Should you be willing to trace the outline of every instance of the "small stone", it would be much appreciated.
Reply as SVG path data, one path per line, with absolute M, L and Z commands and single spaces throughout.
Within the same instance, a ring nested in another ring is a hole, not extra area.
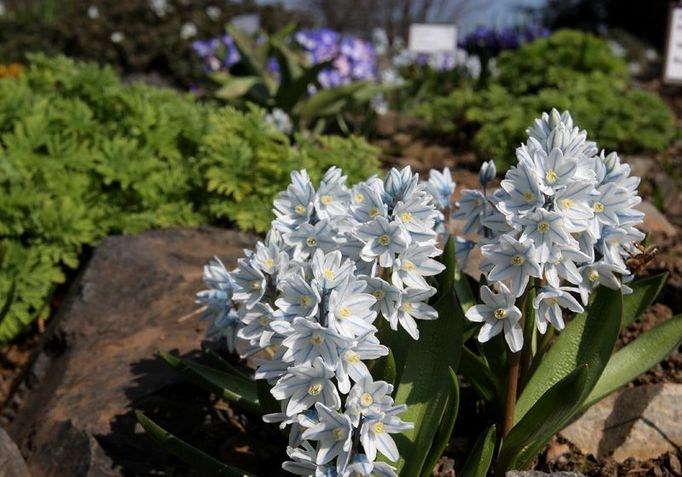
M 5 429 L 0 428 L 0 477 L 30 477 L 28 469 L 24 460 L 15 443 L 4 430 Z
M 666 383 L 626 388 L 608 397 L 588 409 L 578 420 L 562 431 L 561 435 L 578 447 L 583 453 L 593 455 L 600 459 L 610 456 L 619 464 L 630 458 L 642 460 L 652 459 L 668 452 L 675 452 L 682 444 L 682 409 L 679 404 L 682 400 L 682 384 Z

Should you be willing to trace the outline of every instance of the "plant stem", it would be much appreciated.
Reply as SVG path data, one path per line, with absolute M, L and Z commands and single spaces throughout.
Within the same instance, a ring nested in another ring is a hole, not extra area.
M 507 387 L 507 393 L 505 407 L 505 412 L 503 426 L 503 437 L 507 436 L 511 430 L 514 424 L 514 417 L 518 388 L 520 369 L 520 360 L 523 349 L 515 353 L 510 353 L 509 358 L 509 371 Z M 520 300 L 520 304 L 519 308 L 522 314 L 519 324 L 524 330 L 527 293 L 527 289 Z
M 503 437 L 507 436 L 511 430 L 514 424 L 514 415 L 517 396 L 517 391 L 519 378 L 520 360 L 521 352 L 517 352 L 510 355 L 509 362 L 509 370 L 507 391 L 503 429 Z

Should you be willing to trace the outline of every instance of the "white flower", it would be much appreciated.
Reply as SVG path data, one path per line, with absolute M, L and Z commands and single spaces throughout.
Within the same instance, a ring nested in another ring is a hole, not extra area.
M 287 454 L 291 460 L 283 463 L 282 468 L 287 471 L 296 475 L 309 477 L 315 475 L 318 468 L 316 463 L 317 451 L 309 442 L 303 440 L 302 444 L 303 448 L 287 447 Z
M 369 476 L 376 477 L 399 477 L 395 472 L 395 468 L 384 462 L 371 462 L 365 454 L 357 454 L 353 457 L 352 461 L 341 477 L 365 477 Z
M 387 355 L 389 352 L 388 348 L 380 344 L 378 339 L 372 334 L 368 333 L 360 339 L 349 348 L 341 351 L 336 372 L 336 377 L 339 385 L 339 389 L 342 393 L 347 394 L 351 388 L 350 380 L 357 382 L 369 375 L 369 371 L 363 360 L 374 360 Z
M 516 353 L 523 348 L 523 331 L 519 323 L 522 315 L 520 310 L 515 305 L 515 297 L 503 283 L 497 282 L 498 293 L 494 293 L 488 286 L 481 287 L 480 292 L 483 303 L 470 308 L 465 315 L 470 321 L 483 323 L 478 335 L 478 341 L 486 342 L 504 330 L 504 336 L 511 351 Z
M 563 330 L 565 326 L 562 313 L 562 308 L 566 308 L 574 312 L 579 313 L 584 311 L 582 307 L 577 301 L 568 291 L 578 291 L 577 289 L 564 287 L 560 288 L 552 288 L 546 287 L 540 289 L 536 297 L 533 302 L 533 306 L 536 310 L 536 322 L 538 331 L 542 334 L 546 332 L 548 322 L 558 331 Z
M 345 405 L 346 411 L 349 415 L 354 426 L 358 425 L 361 416 L 379 415 L 388 410 L 393 404 L 393 400 L 390 395 L 393 391 L 393 386 L 385 381 L 374 381 L 372 377 L 368 374 L 361 379 L 353 386 L 348 394 Z
M 581 274 L 583 279 L 579 285 L 580 294 L 583 305 L 587 305 L 588 301 L 589 292 L 601 284 L 608 288 L 616 290 L 621 288 L 621 283 L 618 279 L 615 274 L 627 274 L 628 271 L 615 265 L 609 264 L 603 261 L 592 263 L 579 268 Z
M 125 38 L 124 34 L 122 32 L 116 31 L 111 34 L 110 39 L 113 43 L 121 43 Z
M 169 10 L 169 6 L 167 0 L 149 0 L 149 7 L 153 10 L 155 14 L 162 18 Z
M 96 5 L 92 5 L 88 7 L 87 13 L 88 17 L 93 20 L 99 18 L 100 14 L 98 9 Z M 0 15 L 1 17 L 4 13 L 4 7 L 5 6 L 0 3 Z
M 430 171 L 428 184 L 427 187 L 433 198 L 442 209 L 450 206 L 452 198 L 456 185 L 452 179 L 450 169 L 445 167 L 442 172 L 434 169 Z
M 302 224 L 308 221 L 314 208 L 313 199 L 316 194 L 306 170 L 301 171 L 293 171 L 291 174 L 291 183 L 284 192 L 280 193 L 280 197 L 274 201 L 274 207 L 273 211 L 277 218 L 273 223 L 273 227 L 283 232 L 290 232 Z
M 430 287 L 423 277 L 436 275 L 442 272 L 446 268 L 443 264 L 431 258 L 441 253 L 434 245 L 411 245 L 396 258 L 393 268 L 392 277 L 392 281 L 393 285 L 400 288 L 407 287 L 422 289 L 429 289 Z
M 341 169 L 332 166 L 325 174 L 321 182 L 314 200 L 315 209 L 319 218 L 324 219 L 332 217 L 343 216 L 347 213 L 348 204 L 350 200 L 350 193 L 345 184 L 347 177 L 342 175 Z
M 198 32 L 197 28 L 193 23 L 189 22 L 182 24 L 180 35 L 181 38 L 186 40 L 196 36 Z
M 407 288 L 401 296 L 401 303 L 394 317 L 389 317 L 389 321 L 392 329 L 396 330 L 398 322 L 404 328 L 413 339 L 419 340 L 419 331 L 415 319 L 426 320 L 434 320 L 438 318 L 438 314 L 436 310 L 424 302 L 436 293 L 435 288 L 421 289 Z
M 363 276 L 362 279 L 367 282 L 366 292 L 371 294 L 375 297 L 376 302 L 373 306 L 374 310 L 382 314 L 385 319 L 390 320 L 395 314 L 401 298 L 401 290 L 380 278 Z
M 287 242 L 296 249 L 294 255 L 297 258 L 305 258 L 312 255 L 318 248 L 325 252 L 329 252 L 338 248 L 338 242 L 335 238 L 338 234 L 334 230 L 331 224 L 328 220 L 324 219 L 313 225 L 306 223 L 301 224 L 298 228 L 291 233 L 287 235 Z
M 382 183 L 378 182 L 379 186 L 374 186 L 364 183 L 355 186 L 351 194 L 351 210 L 355 219 L 361 223 L 368 222 L 379 216 L 387 217 L 387 207 L 384 203 L 381 197 L 381 193 L 378 187 L 383 188 Z
M 486 209 L 486 198 L 483 193 L 477 190 L 463 190 L 460 198 L 457 204 L 457 210 L 452 214 L 452 218 L 456 220 L 462 220 L 466 221 L 462 231 L 463 235 L 468 235 L 472 233 L 479 233 L 482 229 L 481 219 Z
M 523 232 L 518 240 L 522 242 L 528 239 L 532 240 L 535 247 L 537 260 L 542 263 L 547 261 L 554 247 L 558 245 L 570 245 L 574 240 L 570 237 L 565 228 L 562 215 L 556 212 L 552 212 L 548 211 L 543 208 L 539 208 L 534 212 L 519 219 L 518 223 L 524 227 Z
M 366 261 L 372 261 L 378 257 L 379 263 L 382 267 L 392 267 L 396 254 L 400 253 L 408 247 L 409 239 L 405 230 L 398 224 L 393 222 L 389 223 L 384 217 L 378 216 L 374 221 L 366 223 L 360 227 L 357 233 L 358 237 L 365 242 L 361 255 L 361 258 Z
M 349 279 L 353 272 L 354 265 L 350 260 L 346 259 L 342 261 L 342 257 L 340 251 L 334 251 L 327 254 L 318 249 L 313 255 L 311 266 L 316 285 L 323 290 L 332 290 Z
M 214 21 L 217 21 L 220 17 L 221 13 L 222 13 L 220 8 L 219 8 L 215 6 L 211 5 L 206 7 L 206 13 L 209 18 Z
M 278 400 L 283 401 L 288 399 L 286 414 L 292 416 L 308 409 L 316 403 L 320 402 L 333 409 L 339 409 L 341 405 L 340 397 L 336 388 L 332 382 L 333 372 L 326 367 L 321 358 L 317 357 L 310 365 L 301 365 L 288 368 L 287 374 L 283 376 L 271 390 L 273 397 Z
M 378 414 L 368 415 L 363 422 L 361 430 L 361 442 L 368 458 L 373 462 L 376 458 L 377 451 L 382 454 L 390 460 L 394 462 L 398 460 L 399 454 L 396 444 L 390 434 L 395 433 L 399 433 L 412 428 L 412 424 L 404 422 L 395 415 L 405 410 L 406 406 L 403 405 L 394 407 L 384 412 Z
M 243 258 L 238 260 L 239 267 L 233 271 L 231 275 L 236 286 L 236 289 L 233 295 L 234 300 L 246 303 L 246 308 L 252 308 L 264 295 L 266 287 L 266 282 L 265 277 L 261 271 L 253 266 L 248 260 Z
M 318 450 L 315 463 L 319 465 L 326 464 L 338 456 L 338 468 L 345 469 L 350 459 L 352 446 L 353 428 L 349 417 L 334 410 L 329 408 L 321 403 L 316 403 L 315 407 L 319 417 L 319 423 L 304 431 L 302 435 L 303 439 L 319 441 Z
M 371 331 L 376 330 L 372 324 L 376 317 L 377 313 L 371 309 L 377 299 L 371 294 L 359 292 L 365 287 L 365 282 L 359 282 L 347 282 L 345 286 L 339 288 L 332 291 L 329 298 L 329 311 L 328 318 L 330 326 L 337 330 L 341 335 L 351 338 L 362 336 Z M 360 291 L 358 285 L 362 285 Z
M 244 307 L 239 310 L 239 316 L 241 321 L 245 326 L 239 330 L 238 337 L 249 341 L 251 345 L 264 348 L 270 345 L 272 337 L 274 333 L 270 328 L 270 324 L 273 318 L 273 310 L 268 304 L 262 303 L 258 303 L 250 310 Z
M 317 358 L 322 358 L 323 362 L 329 369 L 333 370 L 337 367 L 339 356 L 339 349 L 344 349 L 350 345 L 350 341 L 329 328 L 300 317 L 295 317 L 289 333 L 282 343 L 287 349 L 282 358 L 297 365 L 310 364 Z
M 511 284 L 511 289 L 515 296 L 522 296 L 530 277 L 541 278 L 541 268 L 536 259 L 536 253 L 531 240 L 519 241 L 508 235 L 502 235 L 498 244 L 487 244 L 481 248 L 486 263 L 493 266 L 487 277 L 490 282 L 509 280 Z
M 482 163 L 479 173 L 479 181 L 482 187 L 486 187 L 488 183 L 493 181 L 497 174 L 496 166 L 493 160 L 490 160 Z
M 507 215 L 523 215 L 537 207 L 542 206 L 544 201 L 543 195 L 540 189 L 540 182 L 534 171 L 524 162 L 520 162 L 517 166 L 510 169 L 501 183 L 501 187 L 509 195 L 505 198 L 501 199 L 498 203 L 500 210 Z
M 298 274 L 293 274 L 281 285 L 282 293 L 275 303 L 279 310 L 282 314 L 292 316 L 310 317 L 317 315 L 320 296 L 316 287 L 311 287 L 302 275 Z

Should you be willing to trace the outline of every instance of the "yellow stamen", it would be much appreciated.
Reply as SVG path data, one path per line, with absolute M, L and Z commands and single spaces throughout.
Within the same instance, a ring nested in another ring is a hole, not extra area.
M 520 255 L 516 254 L 518 255 L 514 255 L 511 260 L 511 264 L 514 265 L 518 266 L 523 264 L 524 262 L 524 257 Z
M 390 236 L 386 234 L 384 234 L 380 236 L 378 240 L 381 245 L 383 246 L 387 246 L 390 244 L 391 240 Z
M 320 394 L 322 390 L 322 384 L 318 383 L 314 383 L 316 384 L 313 384 L 309 387 L 308 394 L 312 396 L 316 396 Z
M 499 308 L 495 310 L 494 315 L 496 319 L 504 319 L 506 316 L 506 310 L 502 308 Z

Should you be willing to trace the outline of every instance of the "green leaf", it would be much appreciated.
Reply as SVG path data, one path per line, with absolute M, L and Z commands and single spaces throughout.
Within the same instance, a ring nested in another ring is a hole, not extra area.
M 497 394 L 496 387 L 491 377 L 491 371 L 483 359 L 464 346 L 462 352 L 459 372 L 474 389 L 481 398 L 488 403 L 493 402 Z
M 527 469 L 532 463 L 537 454 L 556 433 L 561 430 L 580 407 L 580 398 L 585 392 L 589 374 L 587 365 L 582 365 L 564 377 L 543 394 L 524 416 L 512 429 L 503 442 L 500 452 L 497 465 L 497 471 L 502 475 L 507 471 L 512 469 L 519 470 Z
M 256 382 L 258 399 L 260 404 L 261 409 L 263 414 L 268 414 L 281 412 L 281 407 L 280 402 L 273 397 L 271 393 L 271 387 L 267 380 L 257 380 Z
M 621 349 L 612 356 L 596 385 L 585 401 L 583 408 L 586 408 L 600 400 L 654 366 L 677 348 L 682 342 L 682 315 L 678 315 L 657 325 Z
M 419 322 L 420 339 L 411 343 L 395 394 L 396 404 L 406 404 L 409 408 L 400 416 L 403 420 L 413 423 L 414 428 L 404 432 L 395 438 L 401 457 L 397 464 L 398 473 L 402 477 L 410 477 L 419 476 L 433 444 L 440 422 L 444 415 L 450 391 L 449 368 L 457 369 L 461 353 L 463 316 L 460 307 L 451 291 L 446 291 L 435 304 L 438 315 L 438 320 Z
M 254 477 L 253 475 L 237 468 L 223 463 L 178 438 L 159 426 L 147 417 L 140 411 L 136 411 L 137 420 L 148 434 L 160 447 L 169 452 L 188 464 L 203 476 L 228 477 Z
M 252 76 L 243 76 L 239 77 L 231 76 L 228 79 L 222 82 L 222 87 L 215 92 L 215 96 L 221 99 L 230 100 L 240 98 L 248 93 L 249 90 L 261 81 L 260 78 Z
M 611 356 L 620 329 L 622 305 L 621 290 L 614 290 L 601 286 L 595 291 L 595 298 L 586 311 L 576 316 L 568 323 L 528 381 L 518 400 L 515 415 L 515 422 L 519 422 L 528 411 L 546 391 L 579 366 L 585 364 L 589 365 L 587 372 L 586 393 L 579 399 L 584 399 L 597 382 Z
M 228 362 L 224 359 L 216 352 L 207 346 L 202 346 L 202 355 L 204 359 L 205 359 L 209 366 L 228 373 L 231 374 L 242 377 L 246 379 L 251 379 L 244 372 Z
M 301 75 L 292 78 L 291 83 L 285 86 L 283 82 L 278 89 L 275 98 L 275 103 L 281 108 L 286 111 L 291 111 L 302 99 L 307 97 L 308 91 L 308 86 L 315 83 L 320 72 L 331 65 L 333 61 L 325 61 L 317 64 L 305 70 Z
M 318 118 L 322 116 L 332 116 L 340 113 L 348 102 L 353 93 L 364 86 L 364 82 L 359 81 L 329 89 L 321 90 L 314 95 L 304 100 L 299 102 L 293 110 L 293 113 L 309 121 L 314 118 Z
M 389 349 L 388 355 L 382 357 L 374 361 L 371 365 L 370 371 L 375 381 L 382 380 L 395 385 L 396 377 L 396 362 L 390 347 Z
M 454 289 L 455 272 L 457 268 L 456 254 L 455 253 L 456 241 L 454 236 L 450 236 L 447 241 L 440 259 L 441 263 L 446 266 L 446 271 L 445 271 L 438 275 L 438 289 L 443 293 L 446 291 Z
M 163 360 L 187 379 L 197 385 L 235 403 L 246 411 L 261 415 L 262 411 L 259 403 L 256 382 L 239 375 L 229 373 L 195 363 L 189 360 L 180 359 L 161 351 L 160 356 Z
M 494 453 L 496 437 L 496 425 L 491 425 L 478 437 L 471 451 L 468 456 L 463 468 L 457 475 L 461 477 L 486 477 L 492 461 Z
M 458 413 L 459 405 L 459 388 L 457 376 L 451 367 L 449 370 L 451 386 L 446 405 L 445 411 L 439 425 L 432 445 L 421 472 L 421 477 L 430 477 L 433 472 L 433 468 L 435 467 L 446 448 L 453 430 Z
M 634 282 L 628 285 L 634 290 L 631 294 L 623 296 L 623 311 L 621 323 L 621 329 L 625 328 L 636 321 L 641 315 L 653 302 L 658 295 L 665 284 L 668 274 L 665 273 L 645 278 Z

